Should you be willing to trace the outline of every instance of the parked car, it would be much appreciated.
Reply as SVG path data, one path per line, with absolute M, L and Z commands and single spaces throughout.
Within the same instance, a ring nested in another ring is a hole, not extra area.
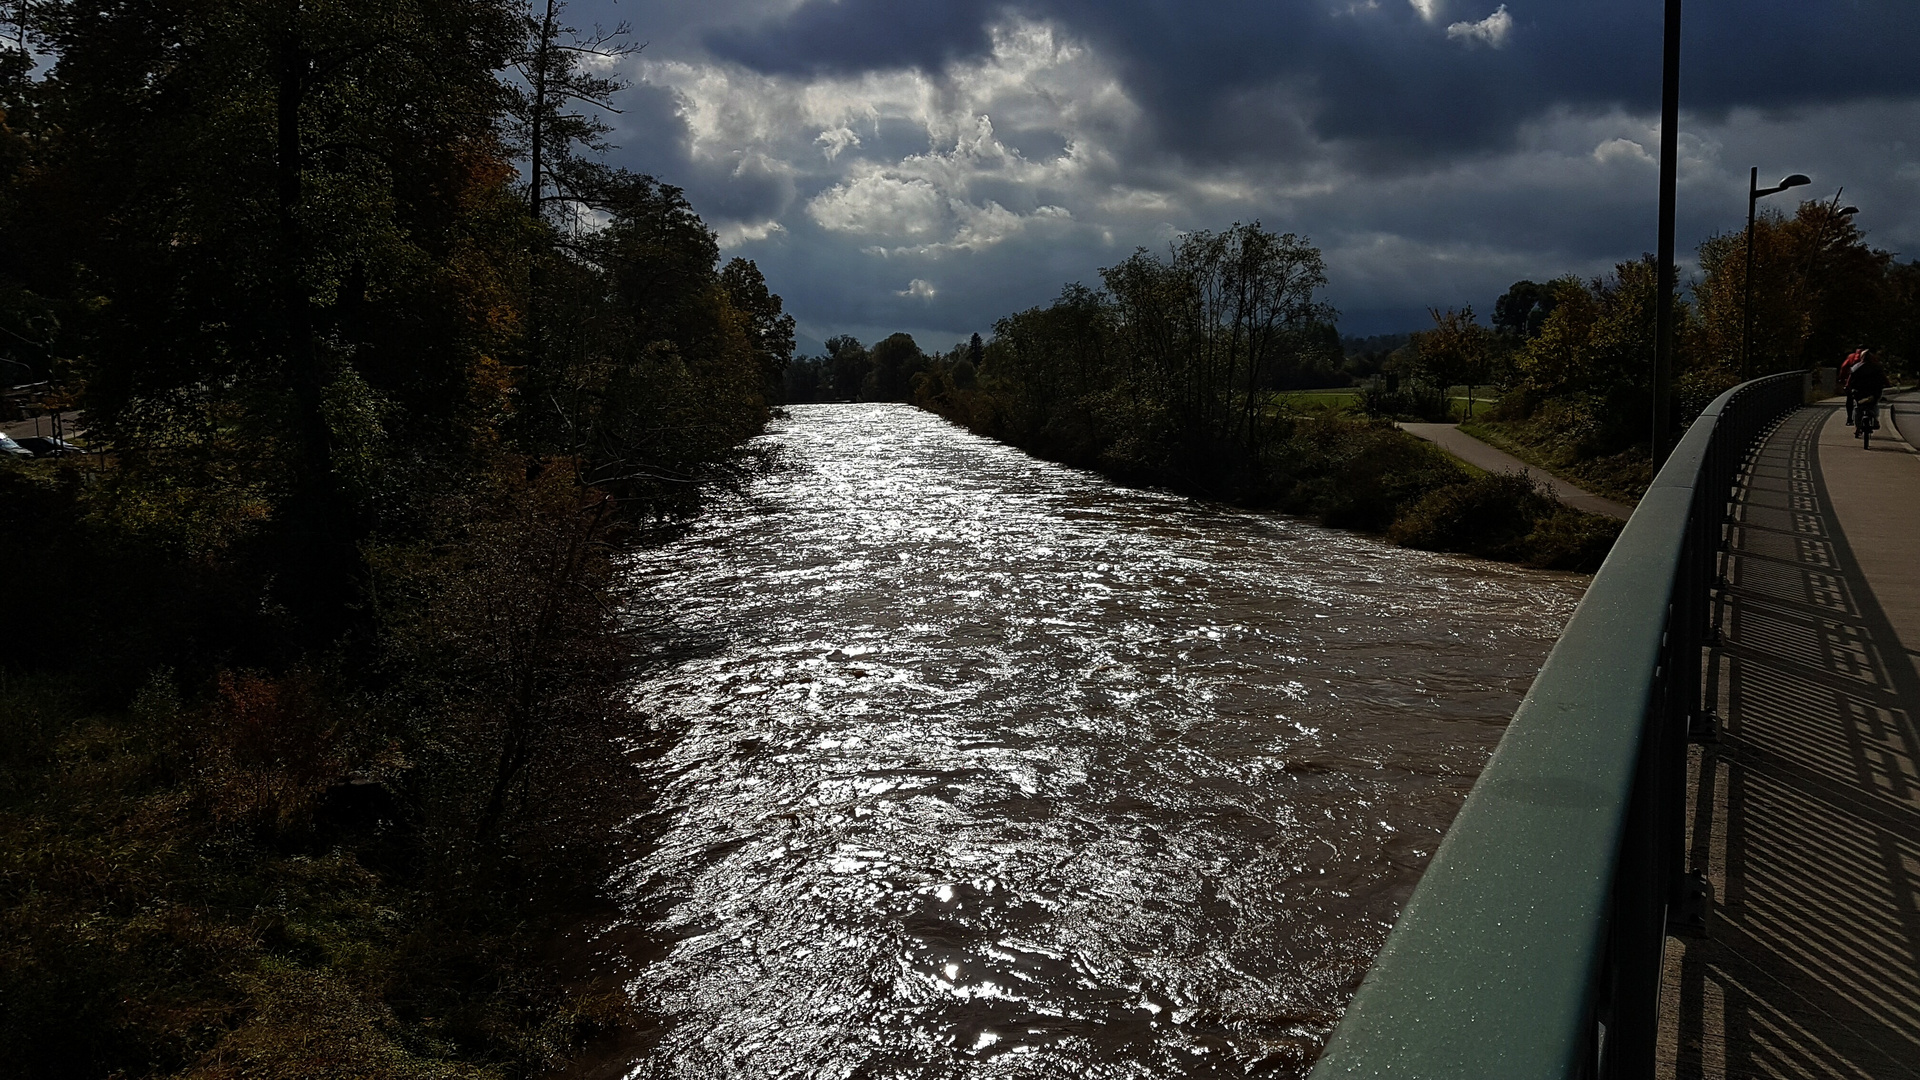
M 34 453 L 4 434 L 0 432 L 0 454 L 19 457 L 34 457 Z
M 58 456 L 64 454 L 84 454 L 88 451 L 56 437 L 42 436 L 31 436 L 18 440 L 17 444 L 36 457 Z

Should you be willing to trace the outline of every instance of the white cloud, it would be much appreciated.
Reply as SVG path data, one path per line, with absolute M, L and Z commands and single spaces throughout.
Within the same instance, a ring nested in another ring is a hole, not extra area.
M 1494 48 L 1502 48 L 1511 32 L 1513 20 L 1503 3 L 1492 14 L 1477 22 L 1458 21 L 1448 26 L 1447 35 L 1449 39 L 1462 41 L 1468 44 L 1484 44 Z
M 836 184 L 813 198 L 807 205 L 807 213 L 822 227 L 832 231 L 882 237 L 902 237 L 921 236 L 935 231 L 943 222 L 943 199 L 933 184 L 922 178 L 906 178 L 875 172 L 844 183 Z
M 910 281 L 906 289 L 897 291 L 896 295 L 926 300 L 930 300 L 937 295 L 938 290 L 934 285 L 925 279 L 915 278 Z
M 1438 18 L 1442 5 L 1442 0 L 1409 0 L 1412 7 L 1418 12 L 1422 19 L 1428 22 L 1433 22 Z
M 984 250 L 1034 228 L 1070 225 L 1086 191 L 1107 189 L 1120 180 L 1118 146 L 1127 142 L 1143 114 L 1105 61 L 1049 23 L 1013 18 L 991 29 L 992 51 L 984 59 L 954 62 L 941 71 L 873 72 L 851 77 L 770 75 L 719 62 L 646 59 L 633 66 L 638 79 L 673 91 L 694 161 L 759 181 L 763 188 L 791 190 L 808 217 L 824 230 L 862 240 L 861 250 L 877 255 L 940 255 Z M 924 138 L 920 149 L 900 147 L 903 136 Z M 725 235 L 738 243 L 753 239 L 742 227 Z
M 814 141 L 823 147 L 825 155 L 829 161 L 836 159 L 841 152 L 850 147 L 858 147 L 862 145 L 860 138 L 849 128 L 844 125 L 820 132 Z
M 1626 161 L 1653 164 L 1655 160 L 1641 143 L 1625 138 L 1617 137 L 1601 143 L 1594 148 L 1592 155 L 1595 160 L 1604 164 L 1619 161 Z
M 769 219 L 758 223 L 725 223 L 715 229 L 717 243 L 722 250 L 733 249 L 748 243 L 762 241 L 774 235 L 787 233 L 786 227 L 777 221 Z

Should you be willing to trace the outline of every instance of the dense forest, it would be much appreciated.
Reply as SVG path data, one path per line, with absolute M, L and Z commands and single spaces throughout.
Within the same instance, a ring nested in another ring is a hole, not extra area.
M 96 3 L 41 0 L 8 7 L 20 49 L 0 49 L 0 355 L 83 435 L 91 454 L 0 464 L 0 554 L 14 630 L 0 662 L 0 1076 L 388 1077 L 527 1076 L 563 1060 L 625 1008 L 618 986 L 583 985 L 549 963 L 552 934 L 594 904 L 612 841 L 608 806 L 637 804 L 609 734 L 645 729 L 623 691 L 647 626 L 647 599 L 622 593 L 616 558 L 757 467 L 743 443 L 762 429 L 792 347 L 792 323 L 752 262 L 721 262 L 715 239 L 677 189 L 603 164 L 609 61 L 629 50 L 621 33 L 575 33 L 555 3 L 453 0 Z

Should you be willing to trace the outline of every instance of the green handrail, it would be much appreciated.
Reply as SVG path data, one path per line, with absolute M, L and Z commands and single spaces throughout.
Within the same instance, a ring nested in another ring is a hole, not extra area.
M 1316 1067 L 1311 1080 L 1351 1077 L 1479 1080 L 1644 1075 L 1650 1069 L 1666 908 L 1679 895 L 1686 736 L 1700 700 L 1699 658 L 1728 499 L 1755 438 L 1801 401 L 1798 372 L 1743 383 L 1714 401 L 1682 438 L 1632 516 L 1515 714 Z

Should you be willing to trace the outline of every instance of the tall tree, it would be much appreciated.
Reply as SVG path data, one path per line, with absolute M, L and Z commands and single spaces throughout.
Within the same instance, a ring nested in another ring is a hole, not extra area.
M 1489 353 L 1488 333 L 1476 320 L 1470 304 L 1459 310 L 1428 309 L 1435 326 L 1414 336 L 1419 364 L 1428 378 L 1444 392 L 1453 385 L 1465 385 L 1468 392 L 1467 419 L 1473 418 L 1475 386 L 1486 382 Z
M 1892 260 L 1890 253 L 1872 249 L 1850 217 L 1840 213 L 1836 198 L 1802 203 L 1790 218 L 1771 211 L 1756 218 L 1752 238 L 1752 281 L 1747 278 L 1747 239 L 1744 232 L 1722 233 L 1700 244 L 1699 254 L 1704 278 L 1694 289 L 1704 323 L 1706 360 L 1733 373 L 1741 371 L 1748 319 L 1752 327 L 1752 356 L 1747 368 L 1755 374 L 1838 363 L 1848 350 L 1882 336 L 1889 295 L 1886 288 Z

